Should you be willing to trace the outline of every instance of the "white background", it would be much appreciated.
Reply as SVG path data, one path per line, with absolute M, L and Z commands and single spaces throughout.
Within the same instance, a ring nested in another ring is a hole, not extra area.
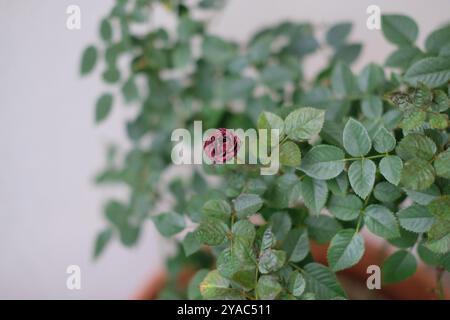
M 94 236 L 105 225 L 100 214 L 103 202 L 111 193 L 123 195 L 122 191 L 98 189 L 91 183 L 95 174 L 102 166 L 104 158 L 104 147 L 110 140 L 125 143 L 123 124 L 126 113 L 117 103 L 110 120 L 98 127 L 93 124 L 93 103 L 104 87 L 97 75 L 82 79 L 78 76 L 80 52 L 87 44 L 97 41 L 98 21 L 111 7 L 112 0 L 28 0 L 0 0 L 0 298 L 128 298 L 163 265 L 163 257 L 167 246 L 161 246 L 161 239 L 150 222 L 146 225 L 139 246 L 126 250 L 116 243 L 109 247 L 101 259 L 94 263 L 91 258 Z M 264 0 L 232 0 L 226 9 L 212 25 L 214 32 L 242 41 L 260 27 L 285 19 L 308 20 L 320 25 L 351 19 L 356 27 L 350 38 L 365 42 L 363 55 L 354 68 L 358 70 L 369 61 L 382 62 L 393 47 L 386 43 L 379 31 L 369 31 L 366 27 L 366 7 L 371 4 L 378 4 L 384 12 L 404 13 L 414 17 L 420 27 L 420 39 L 423 40 L 427 32 L 450 20 L 450 1 L 397 0 L 375 1 L 353 0 L 340 1 Z M 66 290 L 66 267 L 71 264 L 82 266 L 82 288 L 79 292 Z M 82 29 L 78 31 L 66 30 L 66 9 L 71 3 L 81 7 Z M 307 69 L 309 73 L 317 69 L 321 62 L 320 57 L 308 60 Z M 161 12 L 157 18 L 164 23 L 168 16 Z

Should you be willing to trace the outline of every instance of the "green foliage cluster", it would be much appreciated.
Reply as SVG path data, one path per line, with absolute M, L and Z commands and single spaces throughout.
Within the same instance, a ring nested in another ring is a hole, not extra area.
M 324 44 L 317 40 L 314 26 L 307 23 L 285 22 L 260 30 L 246 44 L 239 44 L 210 33 L 208 29 L 209 18 L 224 5 L 223 1 L 204 0 L 188 5 L 183 1 L 119 0 L 100 25 L 101 44 L 88 46 L 82 56 L 81 75 L 102 67 L 101 77 L 110 89 L 99 96 L 95 110 L 95 120 L 99 123 L 105 120 L 118 103 L 134 108 L 135 116 L 126 122 L 126 131 L 132 148 L 120 152 L 116 147 L 109 148 L 106 168 L 96 177 L 99 184 L 126 185 L 130 190 L 128 201 L 109 200 L 104 211 L 108 226 L 97 236 L 95 256 L 99 255 L 113 238 L 128 246 L 135 244 L 144 224 L 150 219 L 165 238 L 184 232 L 178 255 L 168 260 L 168 269 L 173 276 L 188 264 L 200 268 L 185 293 L 172 290 L 171 283 L 162 296 L 168 298 L 186 297 L 193 299 L 338 299 L 347 297 L 334 273 L 357 264 L 365 252 L 365 242 L 360 232 L 363 227 L 399 249 L 382 264 L 383 283 L 401 282 L 415 273 L 417 266 L 416 250 L 422 262 L 450 272 L 450 163 L 449 134 L 450 26 L 439 29 L 427 35 L 424 48 L 416 45 L 419 28 L 411 18 L 399 15 L 383 15 L 382 33 L 396 48 L 383 65 L 369 64 L 357 75 L 349 68 L 360 54 L 363 45 L 348 41 L 352 23 L 340 23 L 329 28 Z M 174 128 L 191 128 L 194 120 L 202 120 L 205 128 L 277 128 L 281 131 L 280 149 L 281 171 L 275 176 L 260 176 L 257 165 L 206 165 L 194 168 L 191 179 L 174 178 L 166 187 L 160 178 L 172 164 L 170 134 Z M 151 26 L 152 12 L 156 6 L 162 6 L 174 16 L 177 24 L 174 30 Z M 313 54 L 326 54 L 327 63 L 313 79 L 303 77 L 304 59 Z M 327 266 L 315 262 L 310 251 L 310 241 L 329 244 Z M 156 212 L 155 207 L 167 192 L 175 199 L 171 212 Z M 211 175 L 220 177 L 220 186 L 212 187 L 206 177 Z

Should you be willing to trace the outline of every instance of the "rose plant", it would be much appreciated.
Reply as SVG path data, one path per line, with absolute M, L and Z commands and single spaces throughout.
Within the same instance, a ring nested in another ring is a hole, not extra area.
M 382 15 L 382 31 L 386 39 L 397 47 L 382 66 L 371 63 L 355 74 L 350 67 L 360 54 L 363 45 L 347 41 L 353 25 L 345 21 L 329 27 L 323 44 L 317 39 L 315 27 L 309 23 L 285 22 L 260 30 L 244 45 L 209 33 L 208 24 L 224 5 L 224 1 L 118 0 L 99 25 L 101 43 L 88 46 L 83 52 L 80 71 L 83 76 L 96 68 L 102 68 L 101 78 L 110 88 L 97 99 L 94 119 L 101 124 L 115 105 L 124 104 L 134 109 L 134 117 L 126 120 L 126 131 L 132 147 L 122 151 L 116 146 L 109 147 L 106 166 L 97 176 L 96 183 L 126 185 L 129 190 L 128 201 L 109 200 L 103 212 L 108 223 L 95 240 L 95 257 L 99 256 L 111 240 L 118 239 L 127 247 L 137 242 L 143 224 L 151 220 L 161 234 L 177 243 L 178 253 L 167 261 L 170 278 L 161 297 L 199 299 L 334 299 L 347 297 L 334 273 L 357 265 L 365 250 L 365 241 L 360 232 L 364 228 L 398 248 L 381 266 L 383 283 L 401 282 L 416 273 L 418 258 L 442 273 L 450 270 L 450 162 L 449 135 L 450 25 L 429 33 L 423 46 L 416 44 L 419 28 L 411 18 L 401 15 Z M 163 182 L 163 173 L 172 166 L 170 134 L 176 128 L 192 128 L 193 120 L 201 120 L 206 128 L 252 128 L 279 129 L 281 136 L 277 146 L 282 164 L 277 175 L 261 176 L 258 168 L 263 165 L 216 164 L 190 167 L 193 175 L 188 179 L 176 178 L 168 183 Z M 325 55 L 327 63 L 312 79 L 303 75 L 305 58 L 313 54 Z M 177 274 L 187 265 L 198 270 L 185 293 L 177 290 L 174 282 Z M 176 19 L 176 28 L 157 27 L 152 22 L 154 11 L 163 8 Z M 327 255 L 328 266 L 315 262 L 310 251 L 310 242 L 329 243 Z M 156 206 L 168 191 L 173 197 L 173 209 L 168 212 L 157 212 Z

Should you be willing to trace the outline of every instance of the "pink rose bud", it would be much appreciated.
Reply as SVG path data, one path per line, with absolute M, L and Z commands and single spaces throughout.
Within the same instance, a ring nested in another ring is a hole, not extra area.
M 221 128 L 214 131 L 204 142 L 203 149 L 207 156 L 211 159 L 214 164 L 222 164 L 236 156 L 240 146 L 240 138 L 231 131 L 224 128 Z

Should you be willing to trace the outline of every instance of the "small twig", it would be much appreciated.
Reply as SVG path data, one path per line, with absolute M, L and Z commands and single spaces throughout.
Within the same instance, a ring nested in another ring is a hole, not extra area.
M 444 300 L 445 298 L 444 289 L 443 285 L 442 280 L 444 273 L 444 269 L 441 267 L 436 267 L 436 293 L 439 300 Z

